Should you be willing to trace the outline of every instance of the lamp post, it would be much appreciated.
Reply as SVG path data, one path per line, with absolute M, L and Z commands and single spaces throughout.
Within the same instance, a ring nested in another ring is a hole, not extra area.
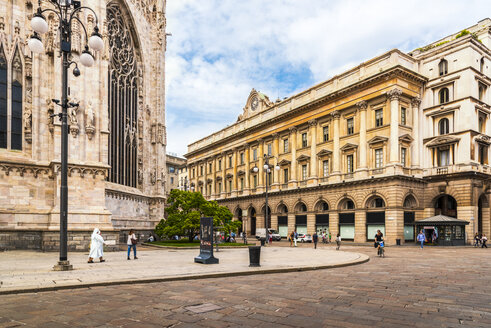
M 81 1 L 69 0 L 45 0 L 53 5 L 54 8 L 41 9 L 41 0 L 38 0 L 38 8 L 31 21 L 31 26 L 34 32 L 28 41 L 28 46 L 32 52 L 40 54 L 44 52 L 44 46 L 41 40 L 40 34 L 46 33 L 49 28 L 43 13 L 47 12 L 51 12 L 57 15 L 59 20 L 60 44 L 60 48 L 62 55 L 62 87 L 61 100 L 53 98 L 53 102 L 62 107 L 62 112 L 56 115 L 61 121 L 61 175 L 60 198 L 60 254 L 58 263 L 54 266 L 54 270 L 63 271 L 72 269 L 67 257 L 67 226 L 68 204 L 67 170 L 68 152 L 68 129 L 67 114 L 68 108 L 77 107 L 79 103 L 68 102 L 68 69 L 74 63 L 73 75 L 77 77 L 81 74 L 77 64 L 71 60 L 71 43 L 72 31 L 71 26 L 73 21 L 79 22 L 82 27 L 85 34 L 85 48 L 79 56 L 79 59 L 83 66 L 89 67 L 94 64 L 94 58 L 92 54 L 89 50 L 89 47 L 96 51 L 101 51 L 104 47 L 104 43 L 99 32 L 97 15 L 93 9 L 81 5 Z M 91 11 L 95 17 L 96 25 L 89 39 L 86 28 L 82 22 L 76 15 L 84 9 Z
M 264 163 L 263 168 L 266 174 L 265 181 L 266 186 L 265 191 L 265 215 L 264 219 L 265 233 L 265 241 L 264 245 L 266 245 L 266 241 L 268 238 L 268 184 L 269 186 L 268 178 L 269 174 L 271 171 L 272 167 L 269 163 L 269 158 L 271 157 L 266 154 L 264 154 Z M 256 165 L 253 169 L 253 170 L 256 174 L 259 170 L 259 169 Z M 281 170 L 278 164 L 273 168 L 277 171 Z

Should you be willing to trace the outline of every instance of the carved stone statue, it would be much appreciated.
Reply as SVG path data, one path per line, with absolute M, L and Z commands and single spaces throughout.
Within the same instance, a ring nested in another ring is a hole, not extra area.
M 78 127 L 78 121 L 77 116 L 78 106 L 74 106 L 76 107 L 70 107 L 68 111 L 68 116 L 70 121 L 70 125 L 77 125 Z
M 89 100 L 85 110 L 86 114 L 86 127 L 95 127 L 95 115 L 92 104 Z

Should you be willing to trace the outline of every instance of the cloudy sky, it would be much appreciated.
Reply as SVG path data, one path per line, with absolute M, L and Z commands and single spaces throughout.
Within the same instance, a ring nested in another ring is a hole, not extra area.
M 456 1 L 420 0 L 241 0 L 167 0 L 167 32 L 173 34 L 168 38 L 166 64 L 166 118 L 168 138 L 167 151 L 183 155 L 187 152 L 187 145 L 227 126 L 234 123 L 245 105 L 246 100 L 252 88 L 267 94 L 272 101 L 292 95 L 312 85 L 325 80 L 358 64 L 394 48 L 407 52 L 464 29 L 491 15 L 491 0 L 462 0 Z

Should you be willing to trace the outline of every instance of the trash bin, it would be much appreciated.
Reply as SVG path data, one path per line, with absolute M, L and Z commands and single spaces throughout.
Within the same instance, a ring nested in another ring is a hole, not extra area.
M 396 245 L 399 246 L 401 245 L 401 239 L 396 239 Z
M 260 265 L 260 258 L 261 246 L 249 246 L 249 249 L 250 267 L 259 267 Z

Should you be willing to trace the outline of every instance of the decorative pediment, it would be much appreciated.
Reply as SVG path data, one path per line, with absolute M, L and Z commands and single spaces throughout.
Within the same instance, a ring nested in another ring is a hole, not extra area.
M 482 144 L 489 146 L 491 143 L 491 138 L 489 136 L 483 135 L 478 135 L 480 136 L 476 136 L 475 141 Z
M 346 151 L 355 149 L 359 146 L 358 145 L 350 143 L 345 144 L 343 147 L 340 148 L 341 151 Z
M 399 141 L 402 142 L 411 143 L 414 139 L 410 136 L 412 135 L 406 134 L 399 136 Z
M 332 154 L 332 151 L 324 149 L 323 149 L 317 153 L 317 156 L 320 157 L 324 157 L 328 156 Z
M 291 164 L 291 162 L 285 159 L 283 159 L 277 164 L 280 166 L 287 166 Z
M 379 143 L 385 143 L 389 140 L 388 139 L 387 137 L 380 136 L 376 136 L 374 137 L 368 141 L 368 144 L 371 145 Z
M 201 180 L 198 181 L 198 186 L 202 186 L 203 185 L 203 181 Z
M 222 177 L 221 176 L 217 176 L 216 179 L 216 181 L 222 181 Z
M 245 106 L 243 110 L 243 114 L 239 115 L 238 120 L 239 121 L 255 115 L 258 113 L 263 111 L 273 106 L 275 104 L 270 101 L 268 96 L 262 93 L 252 89 L 250 93 Z
M 206 180 L 208 184 L 212 183 L 213 181 L 213 179 L 209 178 Z
M 245 171 L 241 170 L 240 169 L 237 173 L 237 176 L 241 176 L 245 175 Z
M 227 174 L 226 175 L 226 179 L 230 179 L 233 178 L 233 174 L 229 173 Z
M 298 157 L 297 160 L 299 162 L 304 162 L 309 160 L 310 158 L 310 157 L 306 155 L 302 155 Z
M 455 137 L 451 136 L 438 136 L 428 143 L 427 146 L 428 147 L 432 148 L 437 147 L 444 145 L 448 145 L 452 144 L 457 143 L 459 142 L 460 138 Z

